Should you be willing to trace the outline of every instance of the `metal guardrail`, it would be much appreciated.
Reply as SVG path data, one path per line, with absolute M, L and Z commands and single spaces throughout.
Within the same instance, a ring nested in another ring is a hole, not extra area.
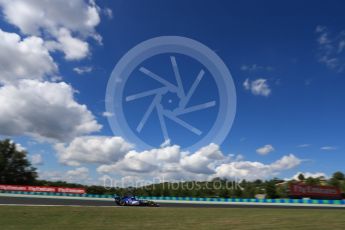
M 180 201 L 203 202 L 214 202 L 215 204 L 218 202 L 227 203 L 225 202 L 234 203 L 256 203 L 279 204 L 314 204 L 321 205 L 319 204 L 332 205 L 345 205 L 345 200 L 327 200 L 305 199 L 290 199 L 286 198 L 276 199 L 267 199 L 245 198 L 209 198 L 187 197 L 171 197 L 149 196 L 136 196 L 140 199 L 145 199 L 159 201 Z M 0 193 L 12 194 L 23 195 L 29 195 L 52 196 L 69 197 L 94 198 L 113 198 L 113 195 L 84 194 L 55 193 L 43 192 L 34 192 L 12 191 L 0 191 Z

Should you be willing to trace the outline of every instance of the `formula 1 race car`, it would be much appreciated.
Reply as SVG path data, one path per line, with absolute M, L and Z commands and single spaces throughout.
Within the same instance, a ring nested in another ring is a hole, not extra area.
M 134 196 L 125 196 L 123 197 L 117 196 L 115 194 L 114 199 L 115 203 L 120 206 L 140 206 L 155 207 L 159 207 L 159 204 L 158 204 L 153 201 L 147 200 L 142 200 L 138 199 Z

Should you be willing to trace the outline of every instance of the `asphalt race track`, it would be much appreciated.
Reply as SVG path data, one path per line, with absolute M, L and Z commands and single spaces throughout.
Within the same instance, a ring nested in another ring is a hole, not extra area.
M 113 202 L 101 200 L 97 201 L 93 200 L 88 200 L 66 199 L 61 199 L 47 198 L 17 197 L 1 197 L 0 195 L 0 204 L 4 204 L 23 205 L 56 205 L 69 206 L 67 205 L 74 206 L 113 206 L 116 204 Z
M 36 206 L 88 206 L 111 207 L 117 207 L 114 202 L 105 200 L 90 200 L 66 199 L 44 198 L 22 197 L 4 197 L 0 196 L 0 205 Z M 304 206 L 300 207 L 292 206 L 277 205 L 273 206 L 269 205 L 247 205 L 225 204 L 196 204 L 190 203 L 192 204 L 182 203 L 159 203 L 161 207 L 183 207 L 206 208 L 240 208 L 238 207 L 247 208 L 297 208 L 312 209 L 323 208 L 321 209 L 330 208 L 335 208 L 333 207 L 321 207 L 315 206 L 317 207 Z

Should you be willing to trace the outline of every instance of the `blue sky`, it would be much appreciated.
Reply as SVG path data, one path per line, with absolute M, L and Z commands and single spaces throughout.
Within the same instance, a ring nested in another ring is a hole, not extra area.
M 54 74 L 46 72 L 36 81 L 53 82 L 51 76 L 57 75 L 75 91 L 73 101 L 86 106 L 88 111 L 93 114 L 95 120 L 102 128 L 92 128 L 64 140 L 51 138 L 46 139 L 43 132 L 35 135 L 35 131 L 9 132 L 4 124 L 0 122 L 0 134 L 4 137 L 10 137 L 26 148 L 31 155 L 40 154 L 44 162 L 36 166 L 41 172 L 45 172 L 46 178 L 67 178 L 66 171 L 71 175 L 87 171 L 84 182 L 90 183 L 96 181 L 103 171 L 116 178 L 120 178 L 128 175 L 148 178 L 157 172 L 144 169 L 129 171 L 125 166 L 126 162 L 112 152 L 122 148 L 110 149 L 110 157 L 107 162 L 87 160 L 79 160 L 78 164 L 61 163 L 61 155 L 73 161 L 73 143 L 75 138 L 88 136 L 107 137 L 118 136 L 118 133 L 113 133 L 105 116 L 105 91 L 113 68 L 125 53 L 136 45 L 148 39 L 160 36 L 183 36 L 199 41 L 214 51 L 224 62 L 230 71 L 236 88 L 237 102 L 236 116 L 230 133 L 220 147 L 222 158 L 234 154 L 232 160 L 224 159 L 218 164 L 229 164 L 234 161 L 241 162 L 260 162 L 265 167 L 290 154 L 301 160 L 286 170 L 281 169 L 259 177 L 267 178 L 275 176 L 288 179 L 298 172 L 323 173 L 330 175 L 335 171 L 343 169 L 345 132 L 345 109 L 344 105 L 345 93 L 343 87 L 345 83 L 345 16 L 342 11 L 345 5 L 342 1 L 315 1 L 311 2 L 289 1 L 216 1 L 179 1 L 111 1 L 81 2 L 75 10 L 79 10 L 86 5 L 94 7 L 99 17 L 99 22 L 86 27 L 74 27 L 68 22 L 57 22 L 53 27 L 33 20 L 28 22 L 38 27 L 41 32 L 32 32 L 28 25 L 11 19 L 10 4 L 0 1 L 1 12 L 0 29 L 7 33 L 16 33 L 22 39 L 32 36 L 41 38 L 51 57 L 58 67 Z M 69 47 L 63 43 L 61 28 L 68 28 L 71 36 L 88 44 L 88 53 L 76 54 L 69 59 L 67 49 L 55 47 Z M 218 97 L 211 75 L 207 72 L 196 103 Z M 199 173 L 193 178 L 220 175 L 211 163 L 219 160 L 218 152 L 206 162 L 191 162 L 186 159 L 180 162 L 187 176 L 192 178 L 186 162 L 215 170 L 215 174 Z M 140 92 L 141 87 L 151 87 L 138 71 L 126 87 L 127 92 Z M 165 60 L 169 61 L 169 55 L 146 61 L 144 64 L 170 78 L 167 69 L 163 67 Z M 159 148 L 161 134 L 154 124 L 144 132 L 144 139 Z M 192 136 L 177 128 L 171 133 L 178 138 L 170 144 L 182 146 L 192 142 Z M 214 110 L 201 116 L 190 116 L 190 121 L 203 124 L 206 131 L 218 110 Z M 197 63 L 191 63 L 182 71 L 191 78 L 185 78 L 186 84 L 190 86 L 200 67 Z M 141 108 L 133 104 L 127 117 L 133 128 L 138 121 L 137 111 Z M 77 68 L 90 68 L 85 73 L 79 74 L 73 69 Z M 63 143 L 64 149 L 57 150 L 56 143 Z M 99 170 L 104 165 L 108 166 L 114 170 Z M 95 39 L 95 34 L 102 36 L 102 43 Z M 2 87 L 19 84 L 5 82 Z M 252 174 L 258 171 L 249 169 L 247 173 Z M 57 41 L 58 45 L 49 44 L 49 41 Z M 142 108 L 151 101 L 148 97 Z M 142 150 L 126 146 L 136 152 Z M 6 93 L 0 94 L 5 101 Z M 185 60 L 177 55 L 177 60 Z M 0 67 L 5 68 L 5 64 L 0 63 Z M 258 153 L 261 147 L 264 154 Z M 54 171 L 53 177 L 48 171 Z M 26 15 L 18 15 L 24 19 Z M 81 17 L 80 22 L 87 19 Z M 44 125 L 44 121 L 37 125 Z

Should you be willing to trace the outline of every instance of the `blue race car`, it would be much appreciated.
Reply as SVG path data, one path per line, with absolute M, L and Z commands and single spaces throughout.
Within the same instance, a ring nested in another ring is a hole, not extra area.
M 144 206 L 155 207 L 159 207 L 159 204 L 155 203 L 154 201 L 146 200 L 142 200 L 138 199 L 134 196 L 126 196 L 122 197 L 115 195 L 114 196 L 114 200 L 117 205 L 124 206 Z

